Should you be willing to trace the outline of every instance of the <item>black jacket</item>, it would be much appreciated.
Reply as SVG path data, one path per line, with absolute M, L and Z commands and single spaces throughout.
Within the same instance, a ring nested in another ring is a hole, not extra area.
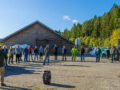
M 85 49 L 83 47 L 81 50 L 81 54 L 84 54 L 85 53 Z
M 0 67 L 4 67 L 4 63 L 5 55 L 2 50 L 1 52 L 0 50 Z

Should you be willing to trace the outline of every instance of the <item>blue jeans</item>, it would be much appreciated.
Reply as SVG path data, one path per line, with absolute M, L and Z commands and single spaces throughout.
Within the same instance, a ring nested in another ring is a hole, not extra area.
M 37 61 L 38 59 L 38 53 L 35 53 L 34 60 L 35 61 L 37 57 Z
M 49 54 L 45 54 L 44 63 L 43 64 L 45 65 L 47 59 L 48 61 L 48 65 L 49 63 L 49 57 L 50 55 Z
M 29 61 L 32 60 L 33 60 L 33 58 L 32 53 L 29 53 Z M 31 56 L 31 60 L 30 58 Z
M 28 54 L 26 52 L 24 55 L 24 62 L 27 62 L 28 60 Z
M 96 62 L 100 62 L 100 55 L 98 53 L 96 56 Z
M 84 61 L 84 54 L 81 54 L 81 61 Z
M 112 55 L 111 53 L 112 58 L 112 62 L 115 61 L 116 61 L 114 52 Z

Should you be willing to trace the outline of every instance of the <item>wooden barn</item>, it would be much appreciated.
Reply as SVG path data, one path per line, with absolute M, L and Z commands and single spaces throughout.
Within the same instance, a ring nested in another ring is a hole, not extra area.
M 10 35 L 2 40 L 3 43 L 9 47 L 10 46 L 17 44 L 26 44 L 34 46 L 32 47 L 36 46 L 40 47 L 41 45 L 44 46 L 48 44 L 52 47 L 56 44 L 59 47 L 58 50 L 60 54 L 62 52 L 62 48 L 64 44 L 65 45 L 67 49 L 68 53 L 70 53 L 71 49 L 74 44 L 74 43 L 70 41 L 61 35 L 51 29 L 43 24 L 37 21 L 20 30 Z

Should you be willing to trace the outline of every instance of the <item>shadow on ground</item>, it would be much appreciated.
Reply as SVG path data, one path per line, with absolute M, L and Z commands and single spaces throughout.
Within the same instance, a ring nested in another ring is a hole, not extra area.
M 31 64 L 32 63 L 28 64 L 30 63 L 23 65 L 19 66 L 21 65 L 17 66 L 18 65 L 12 66 L 12 65 L 5 67 L 5 77 L 7 77 L 13 75 L 27 74 L 37 74 L 35 73 L 34 73 L 37 68 L 38 70 L 42 67 L 44 66 L 41 64 L 35 64 L 38 63 L 42 63 L 40 61 L 36 61 L 34 62 Z M 58 63 L 61 61 L 57 60 L 53 60 L 49 63 Z M 41 72 L 43 71 L 38 71 Z M 33 63 L 34 63 L 34 64 L 33 65 Z M 29 70 L 28 71 L 28 69 L 29 69 Z M 31 69 L 33 70 L 30 70 Z
M 90 67 L 92 66 L 80 65 L 60 65 L 63 66 L 74 67 Z
M 9 86 L 3 86 L 5 87 L 0 87 L 0 89 L 5 90 L 31 90 L 33 89 L 19 87 Z
M 34 72 L 34 70 L 26 70 L 25 67 L 12 66 L 9 66 L 5 67 L 5 77 L 7 77 L 13 75 L 27 74 L 33 74 Z
M 67 85 L 61 84 L 51 83 L 50 86 L 58 87 L 65 88 L 75 88 L 75 86 Z

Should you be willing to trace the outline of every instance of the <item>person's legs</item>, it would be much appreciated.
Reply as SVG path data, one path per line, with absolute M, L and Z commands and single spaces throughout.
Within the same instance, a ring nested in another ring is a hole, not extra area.
M 23 55 L 19 54 L 19 62 L 22 61 L 22 56 Z
M 98 60 L 98 56 L 96 54 L 96 63 Z
M 43 59 L 43 53 L 41 53 L 41 59 Z
M 62 54 L 62 61 L 64 61 L 64 54 Z
M 109 54 L 107 52 L 107 57 L 109 60 Z
M 36 52 L 34 56 L 34 62 L 36 59 Z
M 9 63 L 13 64 L 13 56 L 9 56 L 9 62 L 7 63 L 11 64 Z
M 55 56 L 55 60 L 57 60 L 57 53 Z
M 33 62 L 33 56 L 31 52 L 30 57 L 31 55 L 31 59 Z
M 30 52 L 28 55 L 29 63 L 30 61 Z
M 41 53 L 39 53 L 39 59 L 41 59 Z
M 16 54 L 16 63 L 18 63 L 18 58 L 19 58 L 18 54 Z
M 64 54 L 65 60 L 66 62 L 67 59 L 66 54 Z
M 49 53 L 47 56 L 48 62 L 48 66 L 50 62 L 49 61 Z
M 47 57 L 47 55 L 45 55 L 44 61 L 43 65 L 45 65 Z
M 28 54 L 26 54 L 26 60 L 28 63 Z
M 56 60 L 56 53 L 54 53 L 54 60 Z
M 13 65 L 13 54 L 11 58 L 11 62 Z
M 81 55 L 81 63 L 82 61 L 82 53 Z
M 39 54 L 37 52 L 37 62 L 38 60 L 38 56 Z
M 20 63 L 20 58 L 21 58 L 20 54 L 18 54 L 18 63 Z
M 117 55 L 113 54 L 114 58 L 115 63 L 116 61 L 116 56 Z
M 57 52 L 55 58 L 57 61 Z
M 17 62 L 17 54 L 16 56 L 16 64 Z
M 7 60 L 7 56 L 5 59 L 5 66 L 8 66 Z
M 83 61 L 85 61 L 85 57 L 83 53 Z
M 115 55 L 111 54 L 112 58 L 112 64 L 113 62 L 114 56 Z
M 73 60 L 73 55 L 72 57 L 72 62 Z
M 0 71 L 1 77 L 1 84 L 4 84 L 4 67 L 0 67 Z
M 9 58 L 8 64 L 10 64 L 10 63 L 11 59 L 10 61 L 11 57 L 10 55 Z
M 100 62 L 100 55 L 98 55 L 98 62 Z
M 74 58 L 74 61 L 76 61 L 76 55 Z
M 26 53 L 25 55 L 25 59 L 27 63 L 28 61 L 27 58 L 28 60 L 28 55 Z
M 24 53 L 24 62 L 26 62 L 26 58 Z

